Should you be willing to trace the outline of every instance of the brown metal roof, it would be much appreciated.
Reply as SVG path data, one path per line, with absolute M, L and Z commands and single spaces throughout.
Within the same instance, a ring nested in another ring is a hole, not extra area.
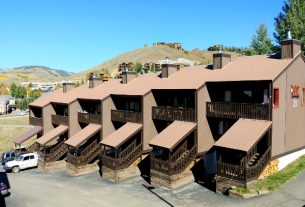
M 30 106 L 43 107 L 47 105 L 53 100 L 57 100 L 59 99 L 60 101 L 60 98 L 63 93 L 62 89 L 61 88 L 57 90 L 48 94 L 42 96 L 37 99 L 31 103 L 30 102 Z
M 206 82 L 229 81 L 245 81 L 268 80 L 274 80 L 298 55 L 293 59 L 281 59 L 273 58 L 268 55 L 259 55 L 257 56 L 245 56 L 236 58 L 235 60 L 229 63 L 222 69 L 212 70 L 208 69 L 204 66 L 195 66 L 187 67 L 173 74 L 167 78 L 163 78 L 159 84 L 153 86 L 152 89 L 197 89 L 206 84 Z
M 218 140 L 215 144 L 215 146 L 239 150 L 247 152 L 261 139 L 268 130 L 271 127 L 272 123 L 271 121 L 262 120 L 246 119 L 240 119 Z
M 176 121 L 175 121 L 166 128 L 159 134 L 149 142 L 149 145 L 162 147 L 170 150 L 171 151 L 187 136 L 196 128 L 197 124 L 192 122 Z
M 31 138 L 33 136 L 37 134 L 42 131 L 42 127 L 38 126 L 34 126 L 33 128 L 29 130 L 22 134 L 14 140 L 14 143 L 19 145 L 24 142 Z
M 49 132 L 38 139 L 35 141 L 41 145 L 45 145 L 50 142 L 54 139 L 58 137 L 60 135 L 67 131 L 68 131 L 68 127 L 64 125 L 59 125 L 59 126 L 55 128 Z
M 257 80 L 274 80 L 296 57 L 293 59 L 279 59 L 271 57 L 268 55 L 259 55 L 255 56 L 245 56 L 237 58 L 222 69 L 220 69 L 221 75 L 213 78 L 217 81 L 233 81 L 248 80 L 252 81 Z
M 65 144 L 69 145 L 75 148 L 77 148 L 80 146 L 87 140 L 94 135 L 103 128 L 102 127 L 102 126 L 98 124 L 90 124 L 88 125 L 80 131 L 78 132 L 66 141 L 65 140 Z
M 142 129 L 143 125 L 142 124 L 127 122 L 127 123 L 101 141 L 100 144 L 115 148 L 117 148 L 126 141 Z
M 150 74 L 139 75 L 138 77 L 126 84 L 121 84 L 121 86 L 111 91 L 111 94 L 120 95 L 135 95 L 142 96 L 151 91 L 152 87 L 153 87 L 159 84 L 159 83 L 163 80 L 156 75 L 158 74 L 152 73 L 148 73 Z
M 43 107 L 52 102 L 59 103 L 68 104 L 74 101 L 79 98 L 82 99 L 87 99 L 102 100 L 108 96 L 110 95 L 110 91 L 116 89 L 114 88 L 119 87 L 121 86 L 120 81 L 119 79 L 114 79 L 105 82 L 93 88 L 89 88 L 88 84 L 85 84 L 68 91 L 64 94 L 62 88 L 55 91 L 46 95 L 42 96 L 30 104 L 32 106 Z
M 86 99 L 101 100 L 105 98 L 110 95 L 110 91 L 114 90 L 115 88 L 120 86 L 120 80 L 118 79 L 113 79 L 115 80 L 110 80 L 103 83 L 93 88 L 89 88 L 88 84 L 83 85 L 78 87 L 71 90 L 66 93 L 63 93 L 62 97 L 58 100 L 54 101 L 53 102 L 69 104 L 77 99 Z

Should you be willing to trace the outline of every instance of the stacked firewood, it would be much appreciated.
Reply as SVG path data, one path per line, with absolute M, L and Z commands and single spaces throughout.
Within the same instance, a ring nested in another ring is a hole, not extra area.
M 259 177 L 258 179 L 263 179 L 269 176 L 274 174 L 274 173 L 278 172 L 279 168 L 279 160 L 272 160 L 274 161 L 270 161 L 268 165 L 266 167 L 262 173 Z

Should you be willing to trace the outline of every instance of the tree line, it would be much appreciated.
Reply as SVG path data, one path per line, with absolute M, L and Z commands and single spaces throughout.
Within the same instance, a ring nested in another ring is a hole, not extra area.
M 272 44 L 272 40 L 268 34 L 268 29 L 264 24 L 260 24 L 256 32 L 253 36 L 251 41 L 250 46 L 242 48 L 240 47 L 228 47 L 221 45 L 214 45 L 207 48 L 208 51 L 216 51 L 220 50 L 239 53 L 243 55 L 256 55 L 269 54 L 279 52 L 281 41 L 287 39 L 287 35 L 288 31 L 291 31 L 292 37 L 301 41 L 302 51 L 305 52 L 305 4 L 305 0 L 285 0 L 283 5 L 282 10 L 274 19 L 275 31 L 273 34 L 276 44 Z
M 19 86 L 21 85 L 18 86 L 14 83 L 11 84 L 8 90 L 2 82 L 0 85 L 0 89 L 1 95 L 10 95 L 16 99 L 16 104 L 20 109 L 24 110 L 29 108 L 29 103 L 33 102 L 35 100 L 42 95 L 42 92 L 41 91 L 36 89 L 32 90 L 30 84 L 29 87 Z

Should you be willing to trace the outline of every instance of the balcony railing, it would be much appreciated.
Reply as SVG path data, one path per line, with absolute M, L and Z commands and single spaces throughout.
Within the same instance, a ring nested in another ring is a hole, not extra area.
M 52 124 L 61 125 L 68 125 L 68 117 L 66 116 L 56 115 L 52 115 Z
M 123 169 L 128 167 L 137 159 L 141 156 L 143 148 L 143 144 L 141 141 L 141 143 L 137 145 L 136 140 L 133 142 L 116 157 L 111 157 L 107 155 L 107 150 L 102 152 L 102 158 L 101 156 L 102 161 L 102 165 L 114 170 L 118 170 Z
M 245 183 L 252 181 L 256 179 L 257 179 L 269 162 L 271 157 L 271 148 L 268 148 L 268 149 L 257 162 L 256 164 L 250 167 L 240 167 L 242 166 L 221 162 L 217 162 L 217 175 L 220 176 L 234 180 Z
M 122 122 L 126 123 L 127 122 L 142 123 L 142 113 L 140 112 L 136 112 L 120 110 L 111 110 L 111 120 L 114 121 Z
M 98 140 L 95 140 L 83 150 L 82 151 L 79 156 L 74 155 L 69 152 L 68 151 L 67 158 L 67 162 L 77 166 L 80 166 L 88 164 L 93 160 L 100 155 L 102 147 L 101 149 L 101 147 L 97 141 Z
M 29 124 L 32 125 L 37 126 L 41 126 L 42 128 L 43 124 L 42 118 L 32 117 L 30 115 L 29 120 Z
M 195 120 L 195 111 L 194 109 L 186 108 L 167 107 L 164 106 L 161 106 L 157 107 L 152 107 L 152 118 L 155 119 L 169 121 L 179 120 L 182 121 L 194 122 Z
M 101 122 L 101 118 L 100 114 L 96 114 L 86 113 L 78 112 L 78 122 L 88 124 L 92 123 L 95 124 L 100 124 Z
M 206 116 L 210 117 L 227 118 L 235 119 L 244 118 L 254 119 L 265 120 L 270 120 L 269 108 L 269 104 L 264 104 L 242 103 L 237 103 L 215 102 L 207 102 L 206 105 Z
M 39 152 L 39 158 L 43 160 L 45 161 L 43 162 L 51 162 L 56 161 L 58 160 L 68 152 L 68 145 L 64 144 L 65 140 L 63 140 L 63 141 L 57 144 L 53 147 L 51 148 L 49 153 L 47 153 Z
M 156 158 L 152 157 L 151 160 L 151 165 L 150 165 L 152 170 L 163 173 L 167 175 L 173 175 L 181 173 L 187 168 L 196 157 L 196 145 L 194 145 L 190 150 L 186 150 L 181 154 L 180 150 L 177 154 L 177 155 L 181 155 L 177 158 L 175 155 L 171 157 L 174 159 L 164 160 L 163 160 Z M 176 157 L 176 160 L 172 160 L 175 159 Z M 156 176 L 158 175 L 153 175 Z

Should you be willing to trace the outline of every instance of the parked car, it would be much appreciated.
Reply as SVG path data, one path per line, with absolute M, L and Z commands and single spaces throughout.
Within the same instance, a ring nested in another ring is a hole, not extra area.
M 1 195 L 5 196 L 9 194 L 9 190 L 8 192 L 9 187 L 3 182 L 0 180 L 0 187 Z
M 6 171 L 10 171 L 10 170 L 14 173 L 18 173 L 20 170 L 35 167 L 37 167 L 38 163 L 38 155 L 35 151 L 34 153 L 29 153 L 20 155 L 16 160 L 10 161 L 5 164 L 4 168 Z
M 13 160 L 14 160 L 17 155 L 23 154 L 27 152 L 27 149 L 23 146 L 19 146 L 15 148 L 14 147 L 11 151 L 5 152 L 3 153 L 1 157 L 1 162 L 3 166 L 6 162 Z
M 5 152 L 2 154 L 1 161 L 1 162 L 3 166 L 6 162 L 14 160 L 15 156 L 15 152 L 13 151 L 8 151 L 10 152 Z

